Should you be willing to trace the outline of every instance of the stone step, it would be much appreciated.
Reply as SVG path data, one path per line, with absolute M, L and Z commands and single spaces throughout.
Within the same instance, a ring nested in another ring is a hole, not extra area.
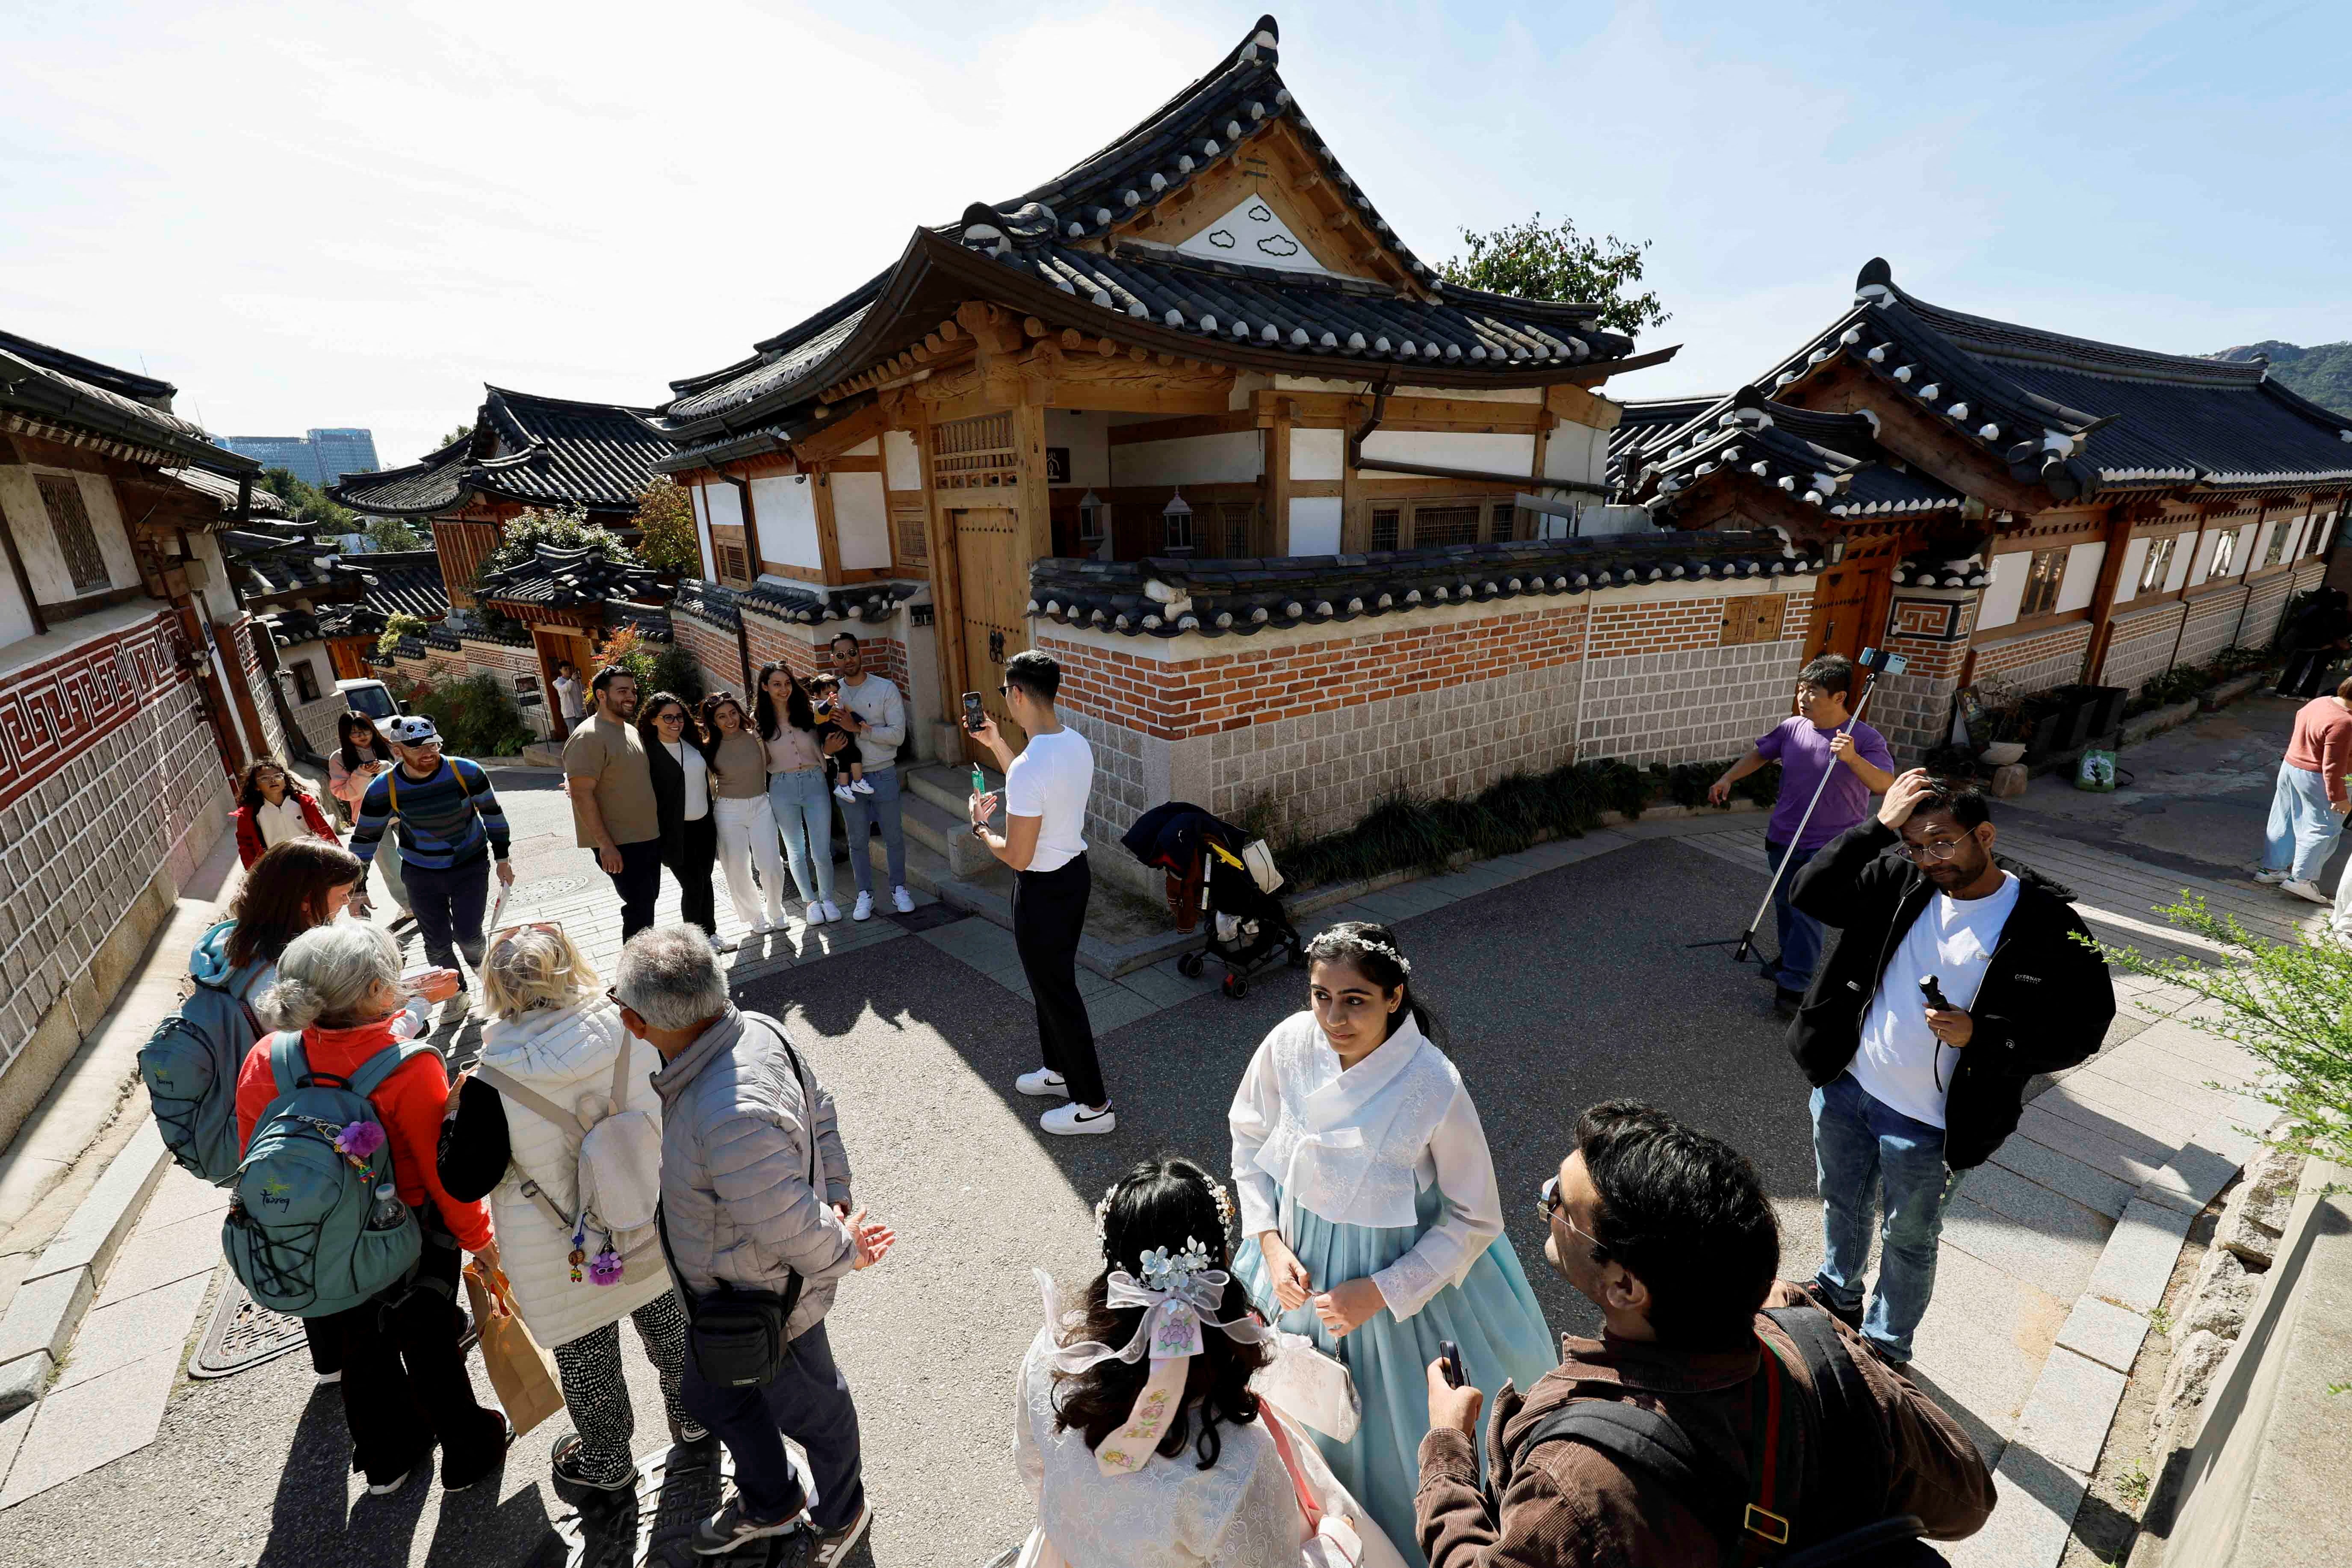
M 971 792 L 971 764 L 959 763 L 931 764 L 909 771 L 902 770 L 908 793 L 919 795 L 959 821 L 966 819 L 968 797 Z M 1001 794 L 1004 786 L 1003 776 L 992 769 L 982 768 L 987 792 Z

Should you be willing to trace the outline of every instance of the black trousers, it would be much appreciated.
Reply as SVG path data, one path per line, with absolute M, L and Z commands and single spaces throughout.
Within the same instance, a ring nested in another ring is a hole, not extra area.
M 845 1381 L 832 1357 L 824 1324 L 820 1321 L 790 1342 L 788 1359 L 773 1382 L 756 1387 L 719 1387 L 701 1378 L 689 1345 L 684 1365 L 683 1403 L 687 1413 L 720 1439 L 733 1459 L 735 1481 L 749 1516 L 764 1522 L 793 1516 L 806 1506 L 819 1531 L 840 1530 L 856 1518 L 863 1506 L 862 1452 L 857 1415 Z M 818 1496 L 811 1506 L 783 1446 L 786 1436 L 802 1445 Z
M 404 877 L 425 954 L 434 965 L 456 970 L 459 952 L 478 970 L 485 955 L 485 933 L 483 928 L 491 869 L 490 856 L 483 855 L 442 870 L 423 867 L 411 860 L 404 865 Z
M 718 853 L 717 823 L 715 814 L 708 812 L 701 817 L 682 822 L 682 847 L 678 858 L 667 862 L 681 887 L 681 916 L 684 921 L 715 938 L 716 896 L 714 879 Z
M 352 1444 L 353 1463 L 373 1485 L 392 1480 L 428 1456 L 436 1440 L 444 1450 L 444 1479 L 477 1477 L 488 1468 L 503 1447 L 504 1418 L 477 1403 L 459 1339 L 462 1314 L 455 1300 L 460 1254 L 433 1216 L 422 1214 L 427 1239 L 414 1278 L 358 1308 L 309 1322 L 314 1340 L 331 1342 L 340 1351 L 344 1409 Z
M 654 925 L 655 910 L 659 893 L 663 847 L 658 838 L 617 846 L 624 865 L 618 873 L 609 873 L 622 904 L 622 942 Z M 592 847 L 588 852 L 602 868 L 598 852 Z
M 1073 1100 L 1083 1106 L 1100 1106 L 1108 1103 L 1090 1022 L 1076 977 L 1076 962 L 1090 892 L 1091 876 L 1087 858 L 1082 854 L 1052 871 L 1017 873 L 1012 901 L 1015 943 L 1034 997 L 1045 1066 L 1063 1078 Z

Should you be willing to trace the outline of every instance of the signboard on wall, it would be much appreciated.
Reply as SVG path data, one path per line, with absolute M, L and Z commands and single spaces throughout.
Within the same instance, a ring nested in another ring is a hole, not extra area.
M 1045 450 L 1046 481 L 1053 485 L 1070 483 L 1071 464 L 1070 459 L 1071 449 L 1066 447 L 1047 447 Z

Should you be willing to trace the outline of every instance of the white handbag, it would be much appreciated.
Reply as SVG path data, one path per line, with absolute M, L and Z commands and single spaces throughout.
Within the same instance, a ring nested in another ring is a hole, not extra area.
M 1307 1336 L 1277 1331 L 1270 1363 L 1252 1379 L 1252 1391 L 1297 1422 L 1342 1443 L 1353 1440 L 1361 1418 L 1361 1401 L 1346 1365 L 1319 1351 Z

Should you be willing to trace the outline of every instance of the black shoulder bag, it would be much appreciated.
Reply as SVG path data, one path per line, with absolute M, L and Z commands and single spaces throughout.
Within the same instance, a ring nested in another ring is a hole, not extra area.
M 804 1287 L 801 1275 L 793 1271 L 783 1292 L 754 1289 L 721 1281 L 715 1291 L 699 1299 L 686 1287 L 667 1235 L 665 1213 L 656 1205 L 657 1233 L 677 1289 L 688 1320 L 688 1351 L 702 1379 L 717 1387 L 761 1386 L 774 1381 L 791 1356 L 787 1325 Z M 823 1203 L 816 1131 L 814 1123 L 814 1095 L 801 1060 L 781 1026 L 767 1023 L 783 1047 L 803 1094 L 812 1188 Z

